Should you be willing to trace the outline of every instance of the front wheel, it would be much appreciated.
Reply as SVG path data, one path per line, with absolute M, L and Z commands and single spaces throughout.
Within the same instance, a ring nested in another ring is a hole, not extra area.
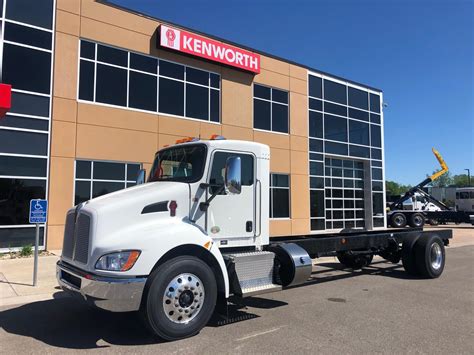
M 176 340 L 195 335 L 207 324 L 214 311 L 217 297 L 217 285 L 212 269 L 204 262 L 197 258 L 189 256 L 180 256 L 163 263 L 152 273 L 148 282 L 145 298 L 142 304 L 141 312 L 148 328 L 156 335 L 165 340 Z

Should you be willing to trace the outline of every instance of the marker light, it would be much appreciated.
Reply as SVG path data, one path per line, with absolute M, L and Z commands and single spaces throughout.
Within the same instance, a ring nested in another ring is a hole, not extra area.
M 216 134 L 213 134 L 210 138 L 210 140 L 225 140 L 226 138 L 224 136 Z
M 179 144 L 183 143 L 199 141 L 199 138 L 195 137 L 188 137 L 186 138 L 181 139 L 177 140 L 176 140 L 175 144 Z
M 136 250 L 126 251 L 116 252 L 104 255 L 98 259 L 95 268 L 99 270 L 114 271 L 127 271 L 131 269 L 134 265 L 140 255 L 140 251 Z
M 172 217 L 176 216 L 177 203 L 175 200 L 171 200 L 173 201 L 170 201 L 169 205 L 170 215 Z

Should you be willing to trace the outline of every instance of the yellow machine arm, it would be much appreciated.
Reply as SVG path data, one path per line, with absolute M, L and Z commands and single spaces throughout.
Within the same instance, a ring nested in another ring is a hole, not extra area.
M 442 169 L 441 170 L 436 172 L 430 176 L 431 181 L 433 181 L 435 180 L 444 174 L 449 170 L 447 165 L 443 159 L 438 151 L 434 148 L 432 148 L 433 153 L 437 159 Z

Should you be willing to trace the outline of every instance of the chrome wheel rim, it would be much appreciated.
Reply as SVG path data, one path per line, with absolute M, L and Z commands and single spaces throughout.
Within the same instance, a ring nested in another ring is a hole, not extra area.
M 442 264 L 442 259 L 443 259 L 441 246 L 437 243 L 433 243 L 431 247 L 430 253 L 431 259 L 431 265 L 433 269 L 438 270 L 439 270 Z
M 403 222 L 403 218 L 400 216 L 396 216 L 394 220 L 395 220 L 395 224 L 397 225 L 401 225 Z
M 422 218 L 419 216 L 415 216 L 414 219 L 415 225 L 421 225 L 422 221 Z
M 182 324 L 188 323 L 198 315 L 202 308 L 205 297 L 205 292 L 204 287 L 200 279 L 196 275 L 189 273 L 183 273 L 173 278 L 169 283 L 165 290 L 163 298 L 163 306 L 165 314 L 169 320 L 175 323 Z

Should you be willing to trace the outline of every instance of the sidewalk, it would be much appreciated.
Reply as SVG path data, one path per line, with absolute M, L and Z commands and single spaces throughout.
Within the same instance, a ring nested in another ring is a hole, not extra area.
M 34 258 L 24 258 L 0 260 L 0 307 L 34 302 L 43 300 L 52 299 L 54 293 L 59 291 L 55 271 L 56 263 L 59 258 L 60 252 L 52 256 L 45 256 L 39 257 L 38 264 L 38 282 L 36 287 L 32 287 L 33 279 L 33 270 Z
M 56 255 L 50 256 L 44 256 L 39 258 L 38 273 L 38 285 L 35 287 L 32 286 L 34 258 L 25 258 L 0 260 L 0 307 L 22 304 L 51 299 L 55 293 L 60 292 L 56 279 L 56 263 L 59 258 L 61 251 L 49 251 Z M 467 225 L 456 226 L 455 225 L 428 227 L 425 230 L 436 229 L 453 229 L 453 238 L 450 242 L 450 248 L 474 244 L 474 227 Z M 328 260 L 335 261 L 335 258 L 321 258 L 316 260 L 316 264 L 327 262 Z M 60 294 L 66 295 L 64 292 Z

